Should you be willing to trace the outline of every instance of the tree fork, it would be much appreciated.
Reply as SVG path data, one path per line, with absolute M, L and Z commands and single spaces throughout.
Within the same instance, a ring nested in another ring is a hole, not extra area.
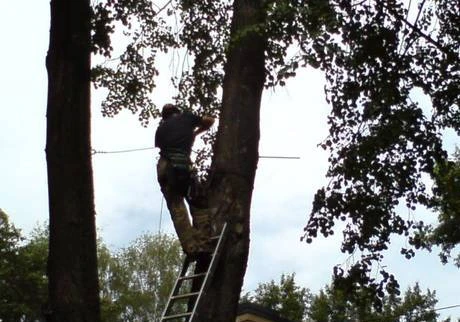
M 47 125 L 46 156 L 47 160 L 50 222 L 50 237 L 48 266 L 49 288 L 49 301 L 47 311 L 47 320 L 51 322 L 76 322 L 87 321 L 96 322 L 100 320 L 99 307 L 99 294 L 97 268 L 95 218 L 90 136 L 90 60 L 91 46 L 90 17 L 91 13 L 89 0 L 51 0 L 51 18 L 50 41 L 47 59 L 48 82 Z

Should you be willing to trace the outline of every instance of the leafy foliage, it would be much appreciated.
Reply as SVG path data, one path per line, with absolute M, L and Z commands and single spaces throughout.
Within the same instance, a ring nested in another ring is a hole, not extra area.
M 123 107 L 139 114 L 139 118 L 143 125 L 147 125 L 151 116 L 158 116 L 159 112 L 150 97 L 156 85 L 154 79 L 158 74 L 156 63 L 158 54 L 173 51 L 172 63 L 181 67 L 180 75 L 172 75 L 172 81 L 178 91 L 177 104 L 185 109 L 199 108 L 209 114 L 216 114 L 220 102 L 217 91 L 223 80 L 223 66 L 225 45 L 228 41 L 230 5 L 227 1 L 168 1 L 161 9 L 149 0 L 134 1 L 125 0 L 101 2 L 94 7 L 93 34 L 94 52 L 110 57 L 115 49 L 111 47 L 110 33 L 115 32 L 115 27 L 121 23 L 128 43 L 120 56 L 113 61 L 108 60 L 94 68 L 93 77 L 96 87 L 102 86 L 109 90 L 108 95 L 102 106 L 103 116 L 113 116 L 120 112 Z
M 99 248 L 99 279 L 101 286 L 101 319 L 108 322 L 123 321 L 159 321 L 172 287 L 176 278 L 182 262 L 180 246 L 176 238 L 168 235 L 158 234 L 160 235 L 144 235 L 135 240 L 129 247 L 122 249 L 113 255 L 102 243 Z
M 342 251 L 351 254 L 361 252 L 361 259 L 346 269 L 335 267 L 335 277 L 344 288 L 357 294 L 360 288 L 382 300 L 385 291 L 398 295 L 399 287 L 395 277 L 381 268 L 379 280 L 370 276 L 374 262 L 380 262 L 393 234 L 406 236 L 413 247 L 400 250 L 408 259 L 415 255 L 414 249 L 421 248 L 419 236 L 428 228 L 423 221 L 414 219 L 416 207 L 436 209 L 434 194 L 427 189 L 424 178 L 435 176 L 436 166 L 447 164 L 447 154 L 442 145 L 442 131 L 449 127 L 460 133 L 459 89 L 459 40 L 460 24 L 452 15 L 456 9 L 452 1 L 422 1 L 415 13 L 401 1 L 330 1 L 336 12 L 338 32 L 321 34 L 307 47 L 308 59 L 314 58 L 319 67 L 325 71 L 327 81 L 326 96 L 333 109 L 328 119 L 330 134 L 321 146 L 330 152 L 328 176 L 331 182 L 316 193 L 311 214 L 305 230 L 307 243 L 320 234 L 326 237 L 333 234 L 336 222 L 344 221 Z M 432 100 L 432 112 L 420 102 L 422 92 Z M 405 207 L 412 213 L 408 218 L 400 212 Z M 377 300 L 374 305 L 382 306 L 381 300 Z M 438 166 L 438 171 L 447 171 Z
M 447 262 L 452 250 L 460 243 L 460 232 L 458 228 L 460 224 L 460 150 L 457 148 L 452 160 L 448 160 L 443 163 L 436 166 L 434 173 L 434 179 L 435 185 L 434 190 L 434 206 L 439 212 L 439 225 L 432 230 L 419 238 L 422 241 L 427 240 L 422 237 L 428 237 L 428 243 L 422 243 L 427 249 L 431 244 L 440 245 L 442 250 L 440 256 L 443 263 Z M 460 253 L 455 260 L 456 265 L 460 268 Z
M 255 291 L 251 293 L 247 293 L 241 298 L 241 302 L 250 302 L 259 304 L 275 311 L 282 317 L 295 321 L 305 321 L 308 310 L 308 306 L 311 296 L 310 290 L 296 285 L 295 280 L 295 274 L 293 273 L 289 275 L 281 275 L 279 283 L 277 283 L 273 280 L 267 283 L 263 283 L 259 284 Z
M 165 51 L 168 46 L 175 46 L 175 41 L 171 36 L 164 20 L 157 12 L 150 1 L 133 1 L 129 0 L 111 1 L 96 4 L 93 11 L 93 51 L 107 57 L 111 56 L 113 49 L 110 36 L 115 30 L 115 26 L 120 23 L 123 28 L 125 36 L 131 36 L 132 40 L 126 47 L 118 58 L 119 63 L 113 67 L 110 60 L 93 68 L 93 78 L 96 88 L 100 86 L 107 87 L 109 91 L 107 98 L 102 105 L 102 111 L 104 116 L 113 116 L 119 113 L 125 107 L 135 114 L 141 105 L 143 107 L 139 115 L 139 120 L 146 124 L 154 107 L 149 95 L 155 87 L 155 77 L 158 73 L 155 63 L 155 56 L 158 50 Z M 133 26 L 139 26 L 138 30 L 130 31 Z
M 347 295 L 342 289 L 333 287 L 335 286 L 327 287 L 318 294 L 313 296 L 309 312 L 309 317 L 312 321 L 319 322 L 375 321 L 396 322 L 404 321 L 409 322 L 423 321 L 426 322 L 434 322 L 438 321 L 438 314 L 434 310 L 437 302 L 436 293 L 429 290 L 424 294 L 421 290 L 417 283 L 413 288 L 409 287 L 402 299 L 400 296 L 383 297 L 383 307 L 380 313 L 374 310 L 371 299 L 364 294 L 361 294 L 363 298 L 368 300 L 362 303 L 365 305 L 358 306 L 352 301 L 350 301 Z
M 47 294 L 46 262 L 48 249 L 47 238 L 42 234 L 43 230 L 39 227 L 32 234 L 29 240 L 25 244 L 25 239 L 14 225 L 9 223 L 8 216 L 0 208 L 0 320 L 5 321 L 43 321 L 42 314 L 42 306 L 45 302 Z
M 159 53 L 166 53 L 173 51 L 171 61 L 173 71 L 171 79 L 179 95 L 175 97 L 177 104 L 185 109 L 194 109 L 213 115 L 217 114 L 221 105 L 220 92 L 224 76 L 223 67 L 226 61 L 227 49 L 238 44 L 247 33 L 254 32 L 265 35 L 268 45 L 266 56 L 267 86 L 283 85 L 285 78 L 295 76 L 295 69 L 312 61 L 304 62 L 304 56 L 288 55 L 291 44 L 307 43 L 322 32 L 338 31 L 334 11 L 328 1 L 267 1 L 264 9 L 267 13 L 265 24 L 251 26 L 238 32 L 230 39 L 230 20 L 232 12 L 232 1 L 213 1 L 209 0 L 191 1 L 167 1 L 161 8 L 148 0 L 106 0 L 95 5 L 93 9 L 93 52 L 100 55 L 110 58 L 117 49 L 112 47 L 112 36 L 124 34 L 127 44 L 118 57 L 106 60 L 94 68 L 93 77 L 96 87 L 104 87 L 109 90 L 107 98 L 103 104 L 102 111 L 105 116 L 114 116 L 124 108 L 138 114 L 143 125 L 147 125 L 149 116 L 159 116 L 158 110 L 151 101 L 150 96 L 155 87 L 154 78 L 159 73 L 155 63 Z
M 101 320 L 109 322 L 123 321 L 159 321 L 168 296 L 176 278 L 182 262 L 180 245 L 175 237 L 163 234 L 150 235 L 146 234 L 133 241 L 128 247 L 115 252 L 110 251 L 101 239 L 98 244 L 98 267 L 100 286 L 101 310 Z M 44 226 L 37 226 L 27 239 L 8 221 L 8 216 L 0 210 L 0 321 L 20 321 L 29 322 L 44 321 L 42 313 L 42 306 L 47 302 L 48 283 L 46 272 L 46 265 L 48 254 L 48 229 Z
M 350 322 L 354 321 L 379 322 L 402 322 L 434 322 L 439 321 L 439 314 L 434 310 L 437 303 L 436 292 L 428 290 L 423 293 L 418 283 L 407 289 L 403 296 L 395 295 L 384 296 L 382 300 L 382 310 L 375 310 L 373 298 L 366 290 L 361 289 L 353 296 L 358 296 L 362 299 L 359 303 L 351 298 L 350 294 L 334 282 L 320 290 L 317 294 L 313 294 L 306 288 L 298 286 L 295 281 L 295 274 L 282 275 L 279 282 L 272 281 L 265 283 L 260 283 L 254 291 L 246 293 L 240 301 L 256 303 L 276 311 L 279 315 L 292 321 L 317 322 Z M 451 321 L 448 319 L 443 322 Z

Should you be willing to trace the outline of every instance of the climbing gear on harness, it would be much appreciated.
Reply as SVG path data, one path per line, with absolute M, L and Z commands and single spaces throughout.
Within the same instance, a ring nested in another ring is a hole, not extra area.
M 161 156 L 167 159 L 169 163 L 170 167 L 170 177 L 172 180 L 172 184 L 181 194 L 185 196 L 189 193 L 189 189 L 191 182 L 191 177 L 192 165 L 191 161 L 189 157 L 186 153 L 181 150 L 169 149 L 161 152 Z
M 170 160 L 172 164 L 175 169 L 179 169 L 185 171 L 191 171 L 192 167 L 192 166 L 190 158 L 187 153 L 181 150 L 177 149 L 168 149 L 166 150 L 161 152 L 161 155 L 165 157 L 169 160 Z

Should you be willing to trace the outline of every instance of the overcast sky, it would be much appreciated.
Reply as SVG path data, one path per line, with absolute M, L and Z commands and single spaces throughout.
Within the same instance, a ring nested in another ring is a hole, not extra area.
M 324 176 L 327 166 L 327 155 L 316 146 L 327 134 L 326 118 L 328 111 L 323 92 L 324 79 L 318 71 L 309 69 L 301 73 L 284 88 L 264 92 L 262 105 L 260 155 L 297 156 L 299 160 L 260 159 L 252 204 L 250 256 L 244 286 L 245 291 L 254 289 L 258 283 L 273 279 L 278 280 L 281 274 L 295 272 L 298 284 L 316 291 L 330 282 L 333 264 L 346 263 L 347 257 L 339 252 L 340 233 L 326 240 L 318 239 L 311 246 L 299 241 L 306 222 L 314 193 L 325 181 Z M 12 222 L 27 234 L 37 223 L 44 222 L 48 217 L 45 140 L 47 81 L 45 62 L 49 33 L 49 1 L 39 0 L 5 1 L 0 2 L 2 39 L 0 84 L 2 104 L 0 119 L 0 206 L 10 217 Z M 167 208 L 162 209 L 162 197 L 156 180 L 155 165 L 158 155 L 157 149 L 136 152 L 115 154 L 96 154 L 93 158 L 97 220 L 98 229 L 105 242 L 115 248 L 124 246 L 144 232 L 174 232 Z M 400 248 L 407 242 L 403 239 L 394 239 L 385 263 L 389 270 L 396 272 L 404 289 L 418 281 L 423 289 L 435 289 L 439 300 L 438 307 L 460 304 L 460 272 L 451 265 L 442 266 L 435 254 L 418 253 L 414 260 L 408 261 L 398 254 Z M 153 146 L 154 122 L 148 128 L 142 128 L 136 118 L 127 111 L 112 119 L 104 119 L 99 112 L 101 94 L 93 93 L 93 148 L 98 151 L 113 151 Z M 154 95 L 154 101 L 160 105 L 167 103 L 174 94 L 167 84 L 160 84 Z M 460 317 L 460 308 L 441 311 L 443 316 Z M 453 135 L 447 144 L 452 148 L 456 139 Z

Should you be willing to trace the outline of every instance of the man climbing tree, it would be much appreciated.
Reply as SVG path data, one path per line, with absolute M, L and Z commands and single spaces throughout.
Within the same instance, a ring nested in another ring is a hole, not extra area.
M 121 55 L 119 66 L 101 65 L 94 70 L 96 85 L 108 87 L 109 93 L 101 108 L 105 116 L 115 116 L 123 107 L 139 114 L 139 119 L 146 125 L 151 114 L 159 114 L 150 98 L 156 84 L 155 53 L 172 51 L 187 53 L 179 66 L 186 66 L 180 75 L 173 75 L 172 79 L 178 91 L 176 101 L 200 112 L 209 111 L 219 114 L 219 127 L 212 149 L 212 162 L 209 168 L 209 205 L 213 210 L 213 224 L 228 223 L 229 231 L 226 248 L 205 298 L 200 321 L 229 322 L 233 320 L 248 258 L 251 199 L 258 159 L 260 97 L 264 88 L 285 83 L 285 79 L 296 75 L 297 68 L 308 66 L 323 69 L 326 80 L 326 97 L 332 108 L 329 119 L 330 135 L 322 146 L 331 153 L 328 175 L 332 182 L 316 194 L 311 215 L 305 230 L 305 240 L 310 242 L 319 235 L 331 236 L 336 221 L 346 221 L 342 251 L 353 254 L 357 251 L 365 251 L 361 259 L 349 269 L 336 268 L 335 275 L 343 287 L 357 294 L 355 286 L 369 285 L 376 300 L 386 291 L 397 292 L 399 287 L 393 276 L 382 268 L 379 281 L 371 276 L 372 263 L 379 265 L 392 235 L 408 235 L 415 248 L 421 247 L 424 226 L 415 221 L 406 220 L 397 213 L 396 206 L 402 201 L 413 211 L 417 205 L 432 207 L 432 201 L 423 184 L 422 175 L 433 175 L 434 164 L 441 164 L 447 157 L 442 144 L 441 133 L 447 128 L 459 130 L 458 75 L 453 72 L 459 70 L 457 7 L 450 1 L 422 2 L 415 12 L 404 1 L 282 0 L 277 1 L 247 0 L 222 1 L 208 0 L 194 0 L 168 1 L 164 6 L 154 5 L 148 0 L 131 1 L 119 0 L 97 6 L 96 36 L 101 35 L 99 51 L 109 57 L 112 49 L 110 41 L 102 31 L 113 30 L 117 19 L 125 26 L 139 26 L 139 30 L 131 31 L 133 39 Z M 434 113 L 425 112 L 411 94 L 420 90 L 431 99 Z M 411 257 L 414 251 L 403 249 L 405 255 Z M 168 25 L 169 20 L 181 25 Z
M 155 135 L 155 146 L 160 148 L 160 158 L 157 165 L 157 177 L 184 252 L 191 258 L 196 259 L 200 254 L 210 252 L 209 241 L 211 227 L 206 202 L 201 198 L 191 195 L 192 181 L 196 181 L 192 177 L 192 167 L 190 156 L 195 137 L 209 129 L 214 124 L 214 118 L 209 116 L 200 117 L 188 112 L 181 112 L 175 105 L 167 104 L 163 108 L 161 113 L 162 119 Z M 188 202 L 193 220 L 193 227 L 190 221 L 184 199 Z
M 145 124 L 152 113 L 160 115 L 150 100 L 150 92 L 154 89 L 157 72 L 153 56 L 145 61 L 141 54 L 148 52 L 166 51 L 170 48 L 186 48 L 187 53 L 194 57 L 195 63 L 191 71 L 184 71 L 178 85 L 177 104 L 204 113 L 214 115 L 219 114 L 219 127 L 213 148 L 212 164 L 209 170 L 209 188 L 208 201 L 213 213 L 213 224 L 218 230 L 226 221 L 228 230 L 225 248 L 221 255 L 211 282 L 197 313 L 198 321 L 233 322 L 235 318 L 249 252 L 249 228 L 252 193 L 258 160 L 259 124 L 260 103 L 266 75 L 265 63 L 266 37 L 260 26 L 266 22 L 266 1 L 205 1 L 170 1 L 163 9 L 152 5 L 150 1 L 138 1 L 134 7 L 125 1 L 108 2 L 107 6 L 100 5 L 96 10 L 101 20 L 95 20 L 96 30 L 104 30 L 118 19 L 131 25 L 131 21 L 142 19 L 139 25 L 143 30 L 121 55 L 119 73 L 106 64 L 96 67 L 93 74 L 96 85 L 108 87 L 109 91 L 106 101 L 102 105 L 103 115 L 112 116 L 118 113 L 121 107 L 140 112 L 139 119 Z M 173 36 L 161 14 L 180 14 L 182 36 Z M 110 55 L 111 45 L 101 34 L 100 52 Z M 152 48 L 146 51 L 142 48 Z

